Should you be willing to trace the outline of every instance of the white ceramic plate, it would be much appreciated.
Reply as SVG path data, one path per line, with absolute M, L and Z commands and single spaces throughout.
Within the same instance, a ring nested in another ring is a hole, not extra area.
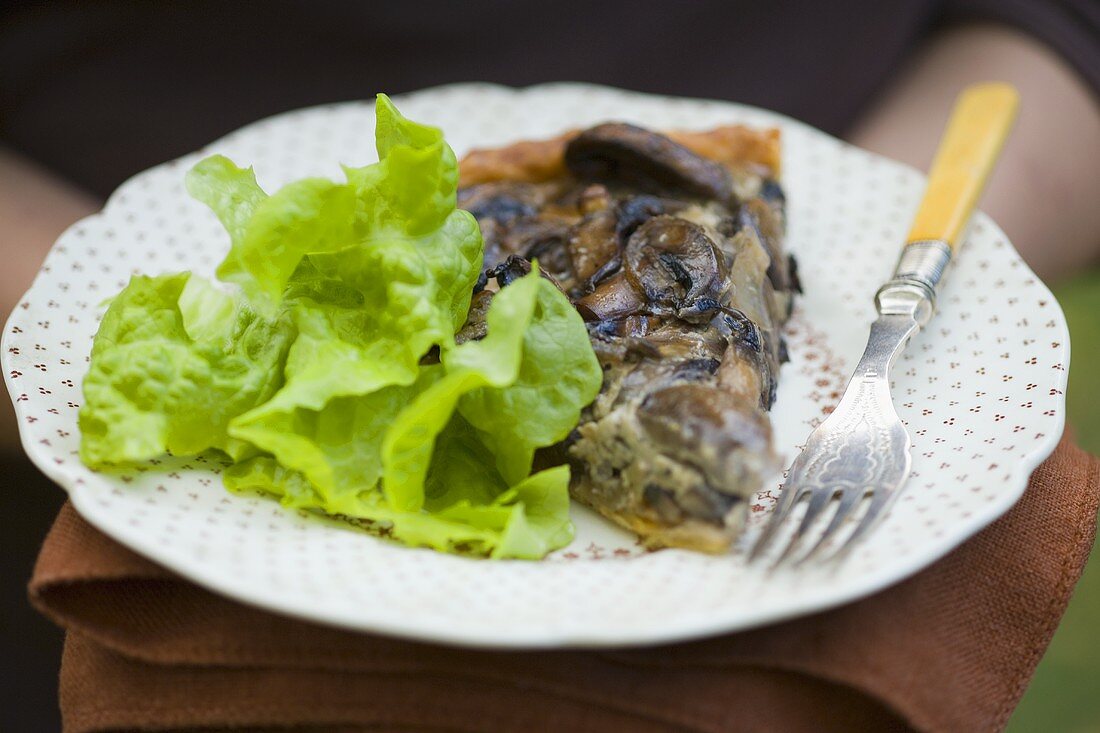
M 76 224 L 61 237 L 3 333 L 4 373 L 19 415 L 23 444 L 36 465 L 67 490 L 81 515 L 115 539 L 203 586 L 251 604 L 336 626 L 458 644 L 510 647 L 586 646 L 655 643 L 741 629 L 841 604 L 897 582 L 939 558 L 1014 505 L 1035 466 L 1051 452 L 1062 432 L 1069 343 L 1061 308 L 988 217 L 979 214 L 957 263 L 949 269 L 932 325 L 914 339 L 896 367 L 893 394 L 914 441 L 912 478 L 886 520 L 837 573 L 813 567 L 768 573 L 744 562 L 744 542 L 731 557 L 712 557 L 684 551 L 641 552 L 631 537 L 576 506 L 577 540 L 543 562 L 485 561 L 402 547 L 341 525 L 283 509 L 270 500 L 229 495 L 219 484 L 219 466 L 203 459 L 169 460 L 120 478 L 93 473 L 77 460 L 80 383 L 103 300 L 123 287 L 130 274 L 192 269 L 209 276 L 229 242 L 211 213 L 184 194 L 183 173 L 200 157 L 217 151 L 254 168 L 266 190 L 307 175 L 339 176 L 338 163 L 363 164 L 373 160 L 373 105 L 362 101 L 287 113 L 249 126 L 192 155 L 142 173 L 121 186 L 101 212 Z M 799 259 L 806 291 L 789 330 L 792 362 L 783 368 L 774 417 L 778 446 L 789 459 L 835 400 L 863 347 L 875 289 L 889 275 L 923 187 L 920 174 L 779 115 L 730 103 L 650 96 L 586 85 L 556 84 L 517 90 L 479 84 L 442 87 L 398 98 L 406 116 L 441 126 L 456 151 L 540 138 L 607 119 L 629 120 L 655 129 L 704 128 L 734 122 L 782 128 L 790 226 L 788 245 Z M 776 475 L 757 498 L 747 539 L 754 536 L 782 478 Z

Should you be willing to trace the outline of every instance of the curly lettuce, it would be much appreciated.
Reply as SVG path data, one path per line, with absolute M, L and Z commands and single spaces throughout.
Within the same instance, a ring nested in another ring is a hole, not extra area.
M 269 195 L 258 185 L 254 173 L 219 155 L 200 161 L 186 176 L 187 191 L 213 211 L 229 235 L 229 251 L 216 271 L 222 287 L 185 273 L 136 278 L 111 302 L 95 339 L 80 417 L 82 460 L 96 469 L 143 461 L 161 455 L 221 451 L 234 462 L 223 474 L 227 489 L 273 494 L 283 505 L 353 519 L 405 544 L 505 558 L 537 558 L 570 542 L 567 466 L 531 473 L 534 451 L 564 439 L 598 391 L 602 377 L 583 324 L 563 294 L 535 271 L 496 293 L 488 311 L 486 338 L 457 346 L 454 335 L 466 320 L 484 249 L 474 217 L 456 208 L 457 160 L 438 129 L 406 120 L 383 94 L 376 104 L 377 164 L 344 168 L 344 182 L 313 178 L 294 182 Z M 432 350 L 439 352 L 438 363 L 421 363 Z
M 421 488 L 432 457 L 424 436 L 438 435 L 455 409 L 483 443 L 500 476 L 511 485 L 530 474 L 535 448 L 556 444 L 577 424 L 581 408 L 595 398 L 601 382 L 601 370 L 588 342 L 582 320 L 562 293 L 535 269 L 495 295 L 486 316 L 487 334 L 483 340 L 469 342 L 443 353 L 444 376 L 418 395 L 390 429 L 383 447 L 384 489 L 392 505 L 415 509 L 422 504 Z M 584 333 L 583 348 L 578 337 Z
M 260 317 L 240 299 L 227 295 L 188 273 L 155 277 L 136 276 L 111 303 L 94 338 L 89 369 L 83 384 L 84 400 L 79 413 L 81 459 L 91 467 L 136 463 L 167 453 L 187 455 L 215 448 L 236 459 L 248 453 L 251 446 L 229 435 L 229 421 L 269 399 L 283 383 L 282 366 L 294 332 L 285 318 L 270 320 Z

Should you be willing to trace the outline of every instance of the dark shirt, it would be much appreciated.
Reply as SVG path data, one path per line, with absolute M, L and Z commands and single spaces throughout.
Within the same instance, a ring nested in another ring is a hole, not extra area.
M 578 80 L 662 93 L 734 100 L 782 111 L 833 133 L 841 133 L 919 43 L 942 24 L 969 19 L 993 19 L 1017 25 L 1057 48 L 1092 83 L 1100 88 L 1100 4 L 1095 0 L 716 0 L 651 2 L 639 0 L 525 2 L 521 0 L 315 1 L 227 2 L 97 2 L 26 4 L 0 11 L 0 140 L 103 197 L 133 173 L 199 147 L 248 122 L 291 108 L 411 90 L 456 81 L 491 81 L 518 86 L 547 81 Z

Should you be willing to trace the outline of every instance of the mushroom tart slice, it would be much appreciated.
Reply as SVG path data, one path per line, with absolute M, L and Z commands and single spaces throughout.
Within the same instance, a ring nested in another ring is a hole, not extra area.
M 463 159 L 459 204 L 476 216 L 486 239 L 486 274 L 480 283 L 472 319 L 459 333 L 462 339 L 479 338 L 486 332 L 478 318 L 495 292 L 536 259 L 544 274 L 568 295 L 587 324 L 591 342 L 604 370 L 602 389 L 566 442 L 538 456 L 543 463 L 568 462 L 572 468 L 572 496 L 636 533 L 648 547 L 682 547 L 711 552 L 724 552 L 744 524 L 750 497 L 777 467 L 768 412 L 774 403 L 779 367 L 787 355 L 781 331 L 799 286 L 793 261 L 783 250 L 786 201 L 778 181 L 778 132 L 731 126 L 705 132 L 659 134 L 631 124 L 611 122 L 546 141 L 522 142 L 502 149 L 475 151 Z

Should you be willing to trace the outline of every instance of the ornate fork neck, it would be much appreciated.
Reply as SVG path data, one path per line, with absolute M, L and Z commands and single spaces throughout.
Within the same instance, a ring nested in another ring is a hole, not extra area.
M 933 312 L 937 286 L 951 257 L 951 249 L 947 242 L 940 240 L 921 240 L 907 245 L 903 250 L 892 279 L 882 286 L 876 294 L 876 305 L 880 315 L 906 315 L 911 317 L 922 327 L 927 324 Z

